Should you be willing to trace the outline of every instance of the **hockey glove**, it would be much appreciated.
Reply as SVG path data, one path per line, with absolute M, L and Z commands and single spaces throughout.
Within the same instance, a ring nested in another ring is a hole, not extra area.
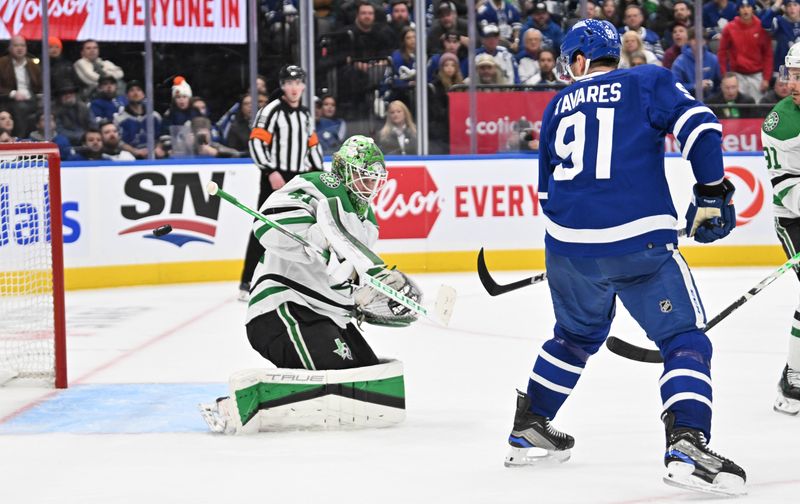
M 725 178 L 722 183 L 712 186 L 700 184 L 694 184 L 692 200 L 686 214 L 686 231 L 688 236 L 694 237 L 695 241 L 702 243 L 710 243 L 728 235 L 736 225 L 736 215 L 732 199 L 735 189 L 732 183 Z
M 378 325 L 394 327 L 404 327 L 409 325 L 418 318 L 418 314 L 367 285 L 364 285 L 355 291 L 354 296 L 356 311 L 355 315 L 358 320 L 374 325 Z M 406 296 L 421 304 L 422 301 L 422 293 L 418 285 L 409 277 L 397 270 L 385 268 L 374 274 L 375 278 Z

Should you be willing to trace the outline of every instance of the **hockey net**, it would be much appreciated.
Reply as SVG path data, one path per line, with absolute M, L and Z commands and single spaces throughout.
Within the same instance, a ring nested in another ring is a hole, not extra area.
M 13 379 L 31 381 L 37 384 L 46 382 L 58 388 L 67 387 L 66 370 L 65 325 L 60 181 L 60 160 L 57 147 L 50 143 L 14 143 L 0 145 L 0 385 Z

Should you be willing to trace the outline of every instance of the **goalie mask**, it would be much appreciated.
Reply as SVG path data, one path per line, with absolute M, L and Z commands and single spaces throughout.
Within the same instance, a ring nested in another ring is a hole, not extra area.
M 388 173 L 386 168 L 383 154 L 372 138 L 360 135 L 356 135 L 348 138 L 333 156 L 332 171 L 340 177 L 348 191 L 349 198 L 359 215 L 363 217 L 367 215 L 370 203 L 380 190 L 387 179 Z

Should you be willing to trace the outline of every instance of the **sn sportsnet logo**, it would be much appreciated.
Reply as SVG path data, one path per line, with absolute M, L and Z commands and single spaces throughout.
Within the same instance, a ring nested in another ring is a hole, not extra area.
M 10 34 L 19 34 L 29 39 L 41 38 L 41 0 L 1 0 L 0 5 L 0 18 Z M 51 34 L 60 38 L 70 40 L 76 39 L 84 25 L 89 13 L 88 6 L 91 0 L 48 0 L 48 10 Z
M 121 214 L 123 218 L 130 220 L 132 225 L 119 231 L 118 235 L 135 234 L 145 239 L 159 240 L 180 247 L 192 242 L 213 244 L 216 233 L 221 199 L 207 195 L 204 189 L 207 182 L 201 181 L 200 174 L 196 172 L 172 173 L 169 182 L 162 172 L 144 172 L 132 175 L 125 181 L 124 192 L 134 203 L 121 206 Z M 164 236 L 154 236 L 152 230 L 169 223 L 174 231 Z M 225 172 L 213 172 L 211 178 L 219 187 L 223 187 Z
M 425 166 L 401 167 L 392 166 L 389 170 L 389 178 L 377 196 L 374 203 L 374 211 L 379 224 L 380 234 L 380 239 L 427 238 L 441 211 L 441 199 L 436 185 Z

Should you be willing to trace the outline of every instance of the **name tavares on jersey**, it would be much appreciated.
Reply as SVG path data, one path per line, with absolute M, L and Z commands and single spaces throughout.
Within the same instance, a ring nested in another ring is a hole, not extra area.
M 618 82 L 605 84 L 593 85 L 579 88 L 561 97 L 554 108 L 554 114 L 563 114 L 570 111 L 582 103 L 613 103 L 621 100 L 621 92 L 622 84 Z

